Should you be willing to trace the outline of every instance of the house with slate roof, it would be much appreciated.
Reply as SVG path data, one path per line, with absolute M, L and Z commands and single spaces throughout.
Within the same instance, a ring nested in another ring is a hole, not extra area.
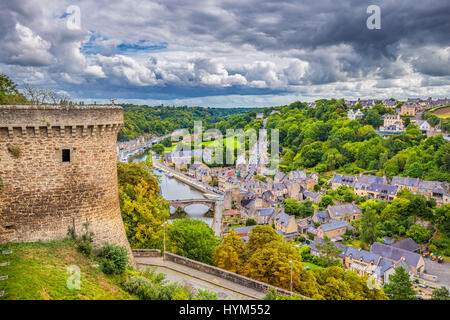
M 278 198 L 281 198 L 285 196 L 288 192 L 288 190 L 285 184 L 281 183 L 273 183 L 271 192 Z
M 313 192 L 307 189 L 303 191 L 303 200 L 309 200 L 316 204 L 320 202 L 322 197 L 321 194 Z
M 420 251 L 420 247 L 413 239 L 409 238 L 393 243 L 392 246 L 398 248 L 409 251 L 419 253 Z
M 355 184 L 357 180 L 358 179 L 354 176 L 344 175 L 334 174 L 332 179 L 329 181 L 331 184 L 331 188 L 334 190 L 338 188 L 339 186 L 344 185 L 350 187 L 354 187 Z
M 317 229 L 317 236 L 323 240 L 326 236 L 334 241 L 342 240 L 342 236 L 349 230 L 349 231 L 353 231 L 355 229 L 343 220 L 334 220 L 332 222 L 320 225 Z
M 398 186 L 392 186 L 394 185 L 383 184 L 374 183 L 370 185 L 369 185 L 365 191 L 365 196 L 366 196 L 370 199 L 376 200 L 389 201 L 390 202 L 397 197 Z
M 366 196 L 366 192 L 368 187 L 372 184 L 376 183 L 377 184 L 384 184 L 388 183 L 386 177 L 381 177 L 369 175 L 360 175 L 357 179 L 357 180 L 354 186 L 354 190 L 357 195 L 362 196 Z
M 274 183 L 280 183 L 285 176 L 285 174 L 283 172 L 279 171 L 275 174 L 274 179 Z
M 328 211 L 329 210 L 323 210 L 319 211 L 315 211 L 312 217 L 313 222 L 316 223 L 327 223 L 331 221 L 332 220 Z
M 370 248 L 370 252 L 381 255 L 382 257 L 391 261 L 394 263 L 403 262 L 407 265 L 407 270 L 410 274 L 416 276 L 420 273 L 423 273 L 425 269 L 425 263 L 422 255 L 406 250 L 389 245 L 383 244 L 378 242 L 374 242 Z
M 271 220 L 271 219 L 275 212 L 275 208 L 271 207 L 267 207 L 269 208 L 260 208 L 256 209 L 256 219 L 255 219 L 258 224 L 269 224 Z
M 400 191 L 401 190 L 405 188 L 412 192 L 414 194 L 418 193 L 419 187 L 419 182 L 420 182 L 418 178 L 402 177 L 398 176 L 394 176 L 392 179 L 391 184 L 398 187 Z
M 334 220 L 343 220 L 349 223 L 352 221 L 358 220 L 362 218 L 362 212 L 360 208 L 356 205 L 352 203 L 347 203 L 347 204 L 328 206 L 327 210 L 331 219 Z
M 299 235 L 298 230 L 297 224 L 295 218 L 295 216 L 286 214 L 282 209 L 275 217 L 273 221 L 276 229 L 278 233 L 284 236 L 286 240 L 291 240 L 295 239 L 296 236 Z
M 291 171 L 288 176 L 290 180 L 294 180 L 298 179 L 303 180 L 307 178 L 307 175 L 305 170 L 294 170 L 296 171 Z
M 412 120 L 410 121 L 417 125 L 419 129 L 422 133 L 423 134 L 424 134 L 428 133 L 426 132 L 431 130 L 431 127 L 429 123 L 425 120 L 420 120 L 421 119 L 417 120 Z
M 418 193 L 424 195 L 428 199 L 432 198 L 436 200 L 437 205 L 440 206 L 445 204 L 450 203 L 449 195 L 450 189 L 450 184 L 446 182 L 430 181 L 422 180 L 419 182 Z

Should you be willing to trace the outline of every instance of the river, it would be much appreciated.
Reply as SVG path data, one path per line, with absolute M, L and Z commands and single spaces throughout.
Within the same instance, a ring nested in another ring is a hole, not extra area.
M 174 178 L 167 177 L 164 173 L 157 171 L 159 170 L 154 169 L 153 172 L 155 176 L 157 176 L 160 182 L 160 188 L 162 196 L 167 200 L 201 199 L 205 198 L 201 192 L 182 182 Z M 212 225 L 213 218 L 205 217 L 206 212 L 208 211 L 208 207 L 201 204 L 193 204 L 186 207 L 185 211 L 189 217 L 196 219 L 202 220 L 210 226 Z M 147 154 L 141 156 L 134 159 L 133 162 L 138 162 L 143 161 L 147 158 Z

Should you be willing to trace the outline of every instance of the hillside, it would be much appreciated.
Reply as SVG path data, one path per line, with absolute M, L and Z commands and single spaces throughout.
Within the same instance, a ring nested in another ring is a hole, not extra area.
M 97 262 L 84 256 L 76 250 L 72 241 L 62 241 L 27 243 L 11 243 L 4 245 L 0 245 L 0 250 L 13 250 L 12 254 L 6 255 L 0 254 L 0 263 L 10 261 L 10 266 L 0 266 L 0 275 L 8 275 L 9 279 L 0 281 L 0 291 L 4 290 L 6 294 L 0 299 L 9 300 L 20 300 L 24 299 L 39 300 L 59 300 L 63 299 L 76 300 L 114 300 L 137 299 L 118 286 L 118 278 L 106 275 L 93 265 Z M 66 270 L 71 265 L 77 265 L 81 270 L 81 290 L 68 289 L 66 282 L 71 275 Z

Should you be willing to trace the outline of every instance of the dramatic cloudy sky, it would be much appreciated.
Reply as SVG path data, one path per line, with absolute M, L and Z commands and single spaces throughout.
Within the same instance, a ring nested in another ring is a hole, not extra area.
M 0 73 L 7 73 L 16 83 L 45 87 L 69 94 L 75 100 L 103 102 L 110 98 L 117 98 L 119 102 L 179 104 L 210 106 L 267 106 L 284 104 L 299 99 L 309 101 L 320 98 L 417 97 L 450 97 L 450 0 L 309 0 L 275 1 L 253 0 L 138 0 L 116 1 L 112 0 L 80 1 L 50 0 L 0 0 Z M 378 5 L 381 10 L 381 29 L 369 30 L 366 25 L 369 5 Z M 76 16 L 67 11 L 70 5 L 80 8 L 80 29 L 73 28 L 71 22 Z

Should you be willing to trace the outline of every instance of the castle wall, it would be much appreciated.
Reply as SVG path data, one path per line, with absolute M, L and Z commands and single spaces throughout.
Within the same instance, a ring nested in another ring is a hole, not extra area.
M 94 233 L 94 243 L 97 247 L 106 241 L 125 246 L 129 248 L 119 207 L 116 159 L 116 147 L 117 135 L 123 122 L 122 108 L 111 106 L 74 106 L 70 107 L 54 106 L 0 106 L 0 175 L 2 182 L 0 193 L 0 242 L 19 241 L 47 241 L 65 238 L 69 226 L 75 226 L 76 234 L 83 234 L 83 223 L 89 221 L 89 230 Z M 70 150 L 70 162 L 63 162 L 63 150 Z M 14 151 L 20 150 L 20 157 L 14 156 Z

